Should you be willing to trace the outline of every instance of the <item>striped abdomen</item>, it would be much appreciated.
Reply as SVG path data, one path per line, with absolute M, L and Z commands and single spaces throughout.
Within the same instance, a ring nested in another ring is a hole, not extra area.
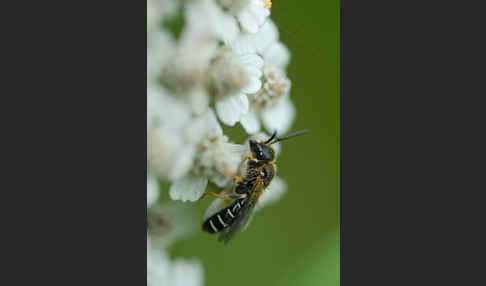
M 210 233 L 214 233 L 219 232 L 224 229 L 230 226 L 238 216 L 243 205 L 247 202 L 248 198 L 244 197 L 246 198 L 241 198 L 237 200 L 231 205 L 223 209 L 217 213 L 208 218 L 202 225 L 202 229 Z

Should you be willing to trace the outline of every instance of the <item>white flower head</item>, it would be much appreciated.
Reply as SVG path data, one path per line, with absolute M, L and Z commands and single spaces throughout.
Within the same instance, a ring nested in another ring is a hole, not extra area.
M 213 95 L 218 97 L 222 97 L 234 94 L 238 92 L 249 83 L 249 76 L 245 67 L 239 60 L 238 56 L 229 49 L 225 47 L 223 47 L 213 61 L 210 72 L 210 83 Z M 259 78 L 255 79 L 259 81 Z
M 242 117 L 241 124 L 250 135 L 260 130 L 260 119 L 268 131 L 276 131 L 280 134 L 286 133 L 291 127 L 296 115 L 295 107 L 293 103 L 290 99 L 290 91 L 291 83 L 282 70 L 273 66 L 269 66 L 264 69 L 263 84 L 263 88 L 258 92 L 249 96 L 250 100 L 250 111 Z
M 268 66 L 264 68 L 263 79 L 263 88 L 256 93 L 251 96 L 251 100 L 255 108 L 260 110 L 278 105 L 281 101 L 286 99 L 289 95 L 291 83 L 289 79 L 286 76 L 283 70 L 273 66 Z
M 228 193 L 234 192 L 234 174 L 244 175 L 246 168 L 240 168 L 242 160 L 250 151 L 248 139 L 243 145 L 233 143 L 224 133 L 219 122 L 233 127 L 239 121 L 248 133 L 255 134 L 250 138 L 265 142 L 270 136 L 259 132 L 261 124 L 271 133 L 276 130 L 281 135 L 289 129 L 295 115 L 295 108 L 290 99 L 290 82 L 285 73 L 290 57 L 288 49 L 280 42 L 277 26 L 269 19 L 271 0 L 147 0 L 147 169 L 147 285 L 200 286 L 204 281 L 204 274 L 200 262 L 194 259 L 171 259 L 165 249 L 175 241 L 189 236 L 197 227 L 193 224 L 198 222 L 191 216 L 191 205 L 182 202 L 199 200 L 210 182 Z M 279 177 L 275 177 L 259 198 L 255 211 L 280 199 L 286 188 L 285 182 Z M 183 27 L 179 34 L 170 33 L 166 24 L 174 16 L 183 17 Z M 159 180 L 167 182 L 170 186 L 168 192 L 170 199 L 179 201 L 163 202 L 159 200 L 161 193 Z M 216 199 L 208 210 L 212 214 L 229 201 Z M 280 143 L 272 144 L 277 156 L 280 149 Z

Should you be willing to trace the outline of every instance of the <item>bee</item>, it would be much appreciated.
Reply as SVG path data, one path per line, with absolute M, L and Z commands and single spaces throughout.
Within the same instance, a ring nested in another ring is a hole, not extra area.
M 270 184 L 276 173 L 277 169 L 275 152 L 271 145 L 296 136 L 308 133 L 308 130 L 303 130 L 278 139 L 275 131 L 267 141 L 258 142 L 254 140 L 249 141 L 250 154 L 242 160 L 240 167 L 246 163 L 246 173 L 242 178 L 238 175 L 234 174 L 235 183 L 232 194 L 220 194 L 205 192 L 201 199 L 207 195 L 214 197 L 231 201 L 230 204 L 208 218 L 205 221 L 202 225 L 202 230 L 212 234 L 215 233 L 220 233 L 218 240 L 227 243 L 234 235 L 245 227 L 257 203 L 260 196 Z

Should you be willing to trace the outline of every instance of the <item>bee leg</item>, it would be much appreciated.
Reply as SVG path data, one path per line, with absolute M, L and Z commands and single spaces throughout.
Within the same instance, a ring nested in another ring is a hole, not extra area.
M 238 169 L 239 170 L 243 167 L 244 163 L 248 160 L 252 158 L 251 157 L 250 155 L 247 155 L 242 161 L 239 166 Z
M 245 194 L 227 194 L 223 195 L 215 193 L 208 192 L 204 192 L 200 199 L 200 200 L 204 198 L 206 196 L 211 196 L 217 198 L 228 200 L 232 200 L 242 198 L 248 196 Z
M 226 177 L 231 177 L 238 183 L 244 183 L 246 180 L 239 175 L 235 173 L 228 172 L 226 173 L 225 174 Z
M 234 174 L 228 171 L 223 174 L 227 177 L 231 177 L 238 183 L 244 183 L 245 181 L 245 179 L 241 177 L 241 176 L 236 173 L 234 173 Z M 251 159 L 250 155 L 249 155 L 245 157 L 240 164 L 237 170 L 237 172 L 239 171 L 247 160 Z
M 245 179 L 244 179 L 240 176 L 237 174 L 232 174 L 232 176 L 237 183 L 244 183 L 245 181 Z

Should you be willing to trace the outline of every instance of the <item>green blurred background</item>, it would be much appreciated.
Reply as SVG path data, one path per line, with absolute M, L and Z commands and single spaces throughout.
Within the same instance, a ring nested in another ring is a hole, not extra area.
M 238 233 L 227 246 L 217 242 L 217 236 L 198 231 L 196 235 L 187 240 L 178 242 L 169 250 L 172 257 L 197 257 L 203 262 L 205 285 L 213 286 L 224 285 L 339 285 L 339 0 L 306 1 L 286 0 L 274 0 L 271 17 L 279 26 L 281 40 L 291 51 L 292 59 L 287 71 L 292 83 L 291 96 L 297 108 L 298 115 L 292 130 L 311 129 L 311 134 L 282 143 L 282 151 L 278 159 L 279 174 L 288 184 L 288 191 L 280 201 L 257 212 L 246 232 Z M 242 143 L 247 137 L 239 124 L 237 128 L 225 128 L 225 132 L 235 143 Z M 212 200 L 208 199 L 193 204 L 196 213 L 201 218 Z

